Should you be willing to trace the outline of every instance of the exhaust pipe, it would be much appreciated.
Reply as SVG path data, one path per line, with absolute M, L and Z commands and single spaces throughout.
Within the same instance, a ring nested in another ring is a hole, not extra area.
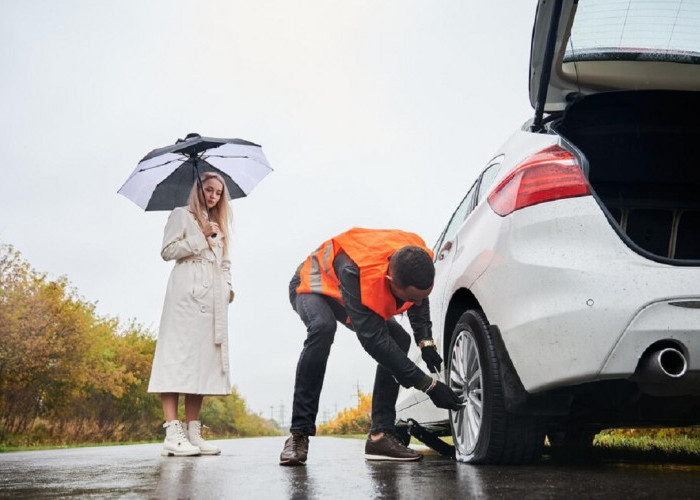
M 700 387 L 700 373 L 694 373 L 686 374 L 688 366 L 686 358 L 682 352 L 675 348 L 664 348 L 645 353 L 642 357 L 635 372 L 630 380 L 638 383 L 639 389 L 644 393 L 659 397 L 682 396 L 692 394 L 698 394 Z
M 666 382 L 683 377 L 687 370 L 688 365 L 685 357 L 682 352 L 675 348 L 665 348 L 647 353 L 642 357 L 635 373 L 635 379 L 640 381 L 649 382 Z

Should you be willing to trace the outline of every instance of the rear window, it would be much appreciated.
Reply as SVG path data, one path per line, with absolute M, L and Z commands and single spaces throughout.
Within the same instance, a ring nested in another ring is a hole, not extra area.
M 700 63 L 700 0 L 579 0 L 578 5 L 563 62 L 601 60 L 638 60 Z

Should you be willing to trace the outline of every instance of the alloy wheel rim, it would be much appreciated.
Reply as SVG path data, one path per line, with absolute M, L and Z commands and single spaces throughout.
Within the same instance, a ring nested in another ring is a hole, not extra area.
M 455 342 L 451 355 L 450 374 L 449 385 L 459 396 L 462 402 L 466 404 L 463 410 L 455 412 L 450 410 L 450 418 L 454 434 L 455 444 L 457 451 L 463 454 L 470 454 L 475 449 L 482 423 L 483 409 L 483 376 L 478 354 L 477 344 L 471 332 L 465 331 L 460 331 Z

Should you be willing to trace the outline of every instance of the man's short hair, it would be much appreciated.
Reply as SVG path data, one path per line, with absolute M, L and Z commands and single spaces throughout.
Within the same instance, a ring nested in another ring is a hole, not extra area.
M 423 248 L 416 246 L 404 246 L 395 252 L 390 259 L 390 265 L 392 277 L 397 283 L 401 287 L 413 286 L 420 290 L 427 290 L 433 285 L 435 273 L 434 264 L 429 254 Z

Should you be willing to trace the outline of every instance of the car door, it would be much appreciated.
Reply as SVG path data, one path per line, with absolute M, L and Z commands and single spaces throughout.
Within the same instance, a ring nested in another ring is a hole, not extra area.
M 449 304 L 457 288 L 468 287 L 481 272 L 488 261 L 483 258 L 490 253 L 484 251 L 483 230 L 483 205 L 499 172 L 504 156 L 500 154 L 490 162 L 479 178 L 475 191 L 476 195 L 470 208 L 456 228 L 449 247 L 450 254 L 449 265 L 442 280 L 443 296 L 441 301 L 442 309 L 434 312 L 440 315 L 441 333 L 445 330 L 444 322 Z
M 447 285 L 450 281 L 449 276 L 453 261 L 456 236 L 460 227 L 473 208 L 477 190 L 478 180 L 472 186 L 458 206 L 452 216 L 435 248 L 435 255 L 434 259 L 435 273 L 434 288 L 430 295 L 431 317 L 433 324 L 433 335 L 438 345 L 440 345 L 444 328 L 444 312 L 447 306 L 445 298 Z
M 439 248 L 436 253 L 435 262 L 436 275 L 434 288 L 430 298 L 431 304 L 431 316 L 436 334 L 436 340 L 442 340 L 446 312 L 454 290 L 454 285 L 457 277 L 453 269 L 454 264 L 461 238 L 468 237 L 462 229 L 466 221 L 476 206 L 485 198 L 498 172 L 503 156 L 498 156 L 491 161 L 471 188 L 455 212 L 444 232 Z

